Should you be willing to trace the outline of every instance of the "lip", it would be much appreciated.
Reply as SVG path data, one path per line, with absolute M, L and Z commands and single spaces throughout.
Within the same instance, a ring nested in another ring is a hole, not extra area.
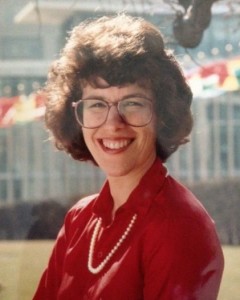
M 102 139 L 98 139 L 98 141 L 101 147 L 105 152 L 110 153 L 119 153 L 127 150 L 132 143 L 134 139 L 132 138 L 113 138 L 115 139 L 109 138 L 104 138 Z

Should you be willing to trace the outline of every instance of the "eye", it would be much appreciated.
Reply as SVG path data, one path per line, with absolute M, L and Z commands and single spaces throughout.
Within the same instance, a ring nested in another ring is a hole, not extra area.
M 107 106 L 105 102 L 101 100 L 95 100 L 89 99 L 87 100 L 83 100 L 84 102 L 85 109 L 105 109 Z
M 128 100 L 124 100 L 124 106 L 141 106 L 141 104 L 138 100 L 134 99 L 126 99 Z
M 131 99 L 126 99 L 122 101 L 123 107 L 126 108 L 142 108 L 146 106 L 145 99 L 139 98 L 129 98 Z

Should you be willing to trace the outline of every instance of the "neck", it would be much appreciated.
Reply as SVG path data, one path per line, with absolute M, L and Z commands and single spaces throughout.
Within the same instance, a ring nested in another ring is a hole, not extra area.
M 137 170 L 133 173 L 118 177 L 108 177 L 109 184 L 110 188 L 110 191 L 114 202 L 113 215 L 117 209 L 125 203 L 128 199 L 133 190 L 136 188 L 139 183 L 139 182 L 144 175 L 152 165 L 155 159 L 148 164 L 139 170 Z

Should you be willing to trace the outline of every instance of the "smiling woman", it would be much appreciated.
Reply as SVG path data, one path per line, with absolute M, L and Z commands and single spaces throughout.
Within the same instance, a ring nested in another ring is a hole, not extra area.
M 108 109 L 105 115 L 105 120 L 96 126 L 91 130 L 82 125 L 82 130 L 85 142 L 87 147 L 90 151 L 99 167 L 104 171 L 109 179 L 119 177 L 124 178 L 124 182 L 117 185 L 121 187 L 122 193 L 116 190 L 114 205 L 114 211 L 127 200 L 126 198 L 131 191 L 128 186 L 125 191 L 125 180 L 129 178 L 128 183 L 135 187 L 144 173 L 149 169 L 156 157 L 156 138 L 155 123 L 156 119 L 152 117 L 152 105 L 146 106 L 146 109 L 137 110 L 139 116 L 138 120 L 134 118 L 129 119 L 129 113 L 122 116 L 114 104 L 118 107 L 125 101 L 129 99 L 136 94 L 146 101 L 153 103 L 149 99 L 153 98 L 150 90 L 141 87 L 136 83 L 121 86 L 97 87 L 90 84 L 85 85 L 82 90 L 82 99 L 88 99 L 94 97 L 98 99 L 108 99 Z M 86 122 L 89 114 L 84 117 Z M 104 79 L 98 78 L 102 83 Z M 137 123 L 133 124 L 134 120 Z
M 59 60 L 53 63 L 45 90 L 47 99 L 46 106 L 46 124 L 52 135 L 57 147 L 69 153 L 77 160 L 90 161 L 99 166 L 106 175 L 106 181 L 99 193 L 82 199 L 71 208 L 60 231 L 47 267 L 42 277 L 34 297 L 35 300 L 80 299 L 183 300 L 216 300 L 223 271 L 223 255 L 212 219 L 191 192 L 169 175 L 163 163 L 182 144 L 187 142 L 192 128 L 192 117 L 190 109 L 192 94 L 173 55 L 168 53 L 159 30 L 143 19 L 121 14 L 113 17 L 105 17 L 85 22 L 74 28 Z

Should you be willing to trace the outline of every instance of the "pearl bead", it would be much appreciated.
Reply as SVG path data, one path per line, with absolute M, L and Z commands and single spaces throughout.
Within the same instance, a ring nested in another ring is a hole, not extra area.
M 92 274 L 96 274 L 100 272 L 106 265 L 121 245 L 126 238 L 130 232 L 137 218 L 137 214 L 134 214 L 129 224 L 123 234 L 114 246 L 106 256 L 104 260 L 96 267 L 92 267 L 94 252 L 94 250 L 98 234 L 101 226 L 102 220 L 101 218 L 98 218 L 97 222 L 94 229 L 90 243 L 88 257 L 88 269 Z

